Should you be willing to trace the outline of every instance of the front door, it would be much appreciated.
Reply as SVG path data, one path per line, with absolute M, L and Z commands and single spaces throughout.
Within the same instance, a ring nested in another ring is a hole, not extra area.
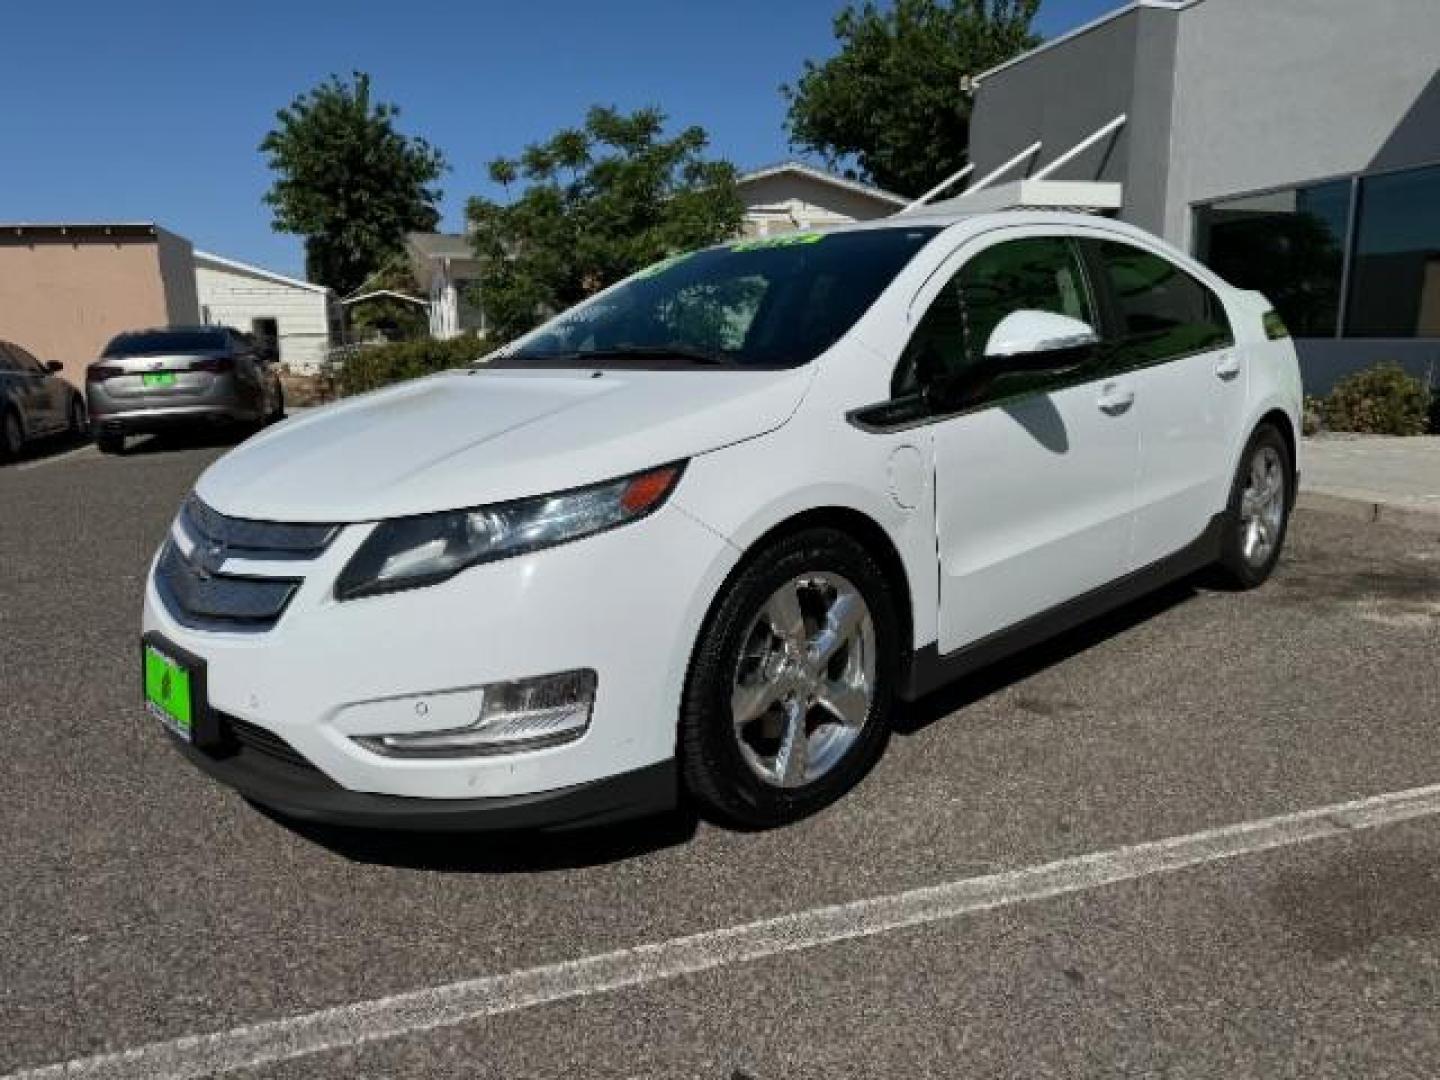
M 18 405 L 24 430 L 27 438 L 47 433 L 55 427 L 54 411 L 44 381 L 44 371 L 33 365 L 29 353 L 17 346 L 0 343 L 0 377 L 4 378 L 9 388 L 12 400 Z
M 1004 371 L 934 424 L 937 550 L 940 563 L 939 650 L 946 654 L 1016 625 L 1123 575 L 1132 534 L 1139 433 L 1132 413 L 1133 389 L 1124 377 L 1108 377 L 1097 349 L 1070 369 L 1043 374 Z M 990 333 L 1007 314 L 1022 310 L 1053 312 L 1098 325 L 1098 314 L 1075 241 L 1065 236 L 1009 234 L 1002 240 L 983 237 L 961 255 L 964 263 L 934 298 L 919 324 L 909 351 L 920 385 L 943 369 L 948 377 L 983 358 Z

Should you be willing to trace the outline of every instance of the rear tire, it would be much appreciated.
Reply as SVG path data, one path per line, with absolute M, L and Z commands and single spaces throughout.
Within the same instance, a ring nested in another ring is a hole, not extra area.
M 1227 515 L 1228 521 L 1219 567 L 1222 583 L 1239 591 L 1258 588 L 1270 577 L 1281 555 L 1294 502 L 1294 474 L 1288 442 L 1274 425 L 1267 423 L 1257 428 L 1246 447 L 1233 482 Z
M 898 663 L 899 630 L 895 604 L 883 572 L 865 548 L 848 535 L 830 528 L 814 528 L 785 537 L 757 551 L 726 585 L 699 636 L 683 695 L 677 751 L 686 790 L 709 816 L 747 828 L 771 828 L 803 818 L 834 802 L 861 781 L 885 750 Z
M 124 454 L 126 438 L 123 432 L 101 431 L 96 434 L 96 444 L 102 454 L 119 455 Z

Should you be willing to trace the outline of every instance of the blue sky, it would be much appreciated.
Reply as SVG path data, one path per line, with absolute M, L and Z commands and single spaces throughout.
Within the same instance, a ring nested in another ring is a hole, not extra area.
M 444 181 L 443 228 L 459 229 L 465 197 L 486 188 L 484 164 L 577 121 L 591 103 L 663 106 L 676 124 L 700 123 L 711 132 L 714 152 L 745 168 L 788 157 L 779 84 L 794 79 L 804 59 L 833 53 L 830 23 L 842 0 L 534 0 L 524 3 L 477 0 L 448 4 L 377 4 L 359 0 L 257 0 L 223 5 L 192 0 L 51 0 L 11 5 L 5 16 L 6 58 L 0 66 L 0 221 L 153 220 L 190 238 L 198 247 L 293 274 L 303 266 L 299 239 L 273 233 L 262 197 L 270 178 L 257 148 L 278 107 L 331 72 L 370 71 L 379 95 L 402 106 L 401 126 L 443 148 L 453 168 Z M 1045 0 L 1038 28 L 1052 37 L 1116 6 L 1120 0 Z

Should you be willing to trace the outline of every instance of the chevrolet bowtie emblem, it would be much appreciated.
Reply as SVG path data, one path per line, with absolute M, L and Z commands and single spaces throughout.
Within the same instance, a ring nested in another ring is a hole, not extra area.
M 221 541 L 210 541 L 196 546 L 194 553 L 194 563 L 201 575 L 207 577 L 220 571 L 227 557 L 227 546 Z

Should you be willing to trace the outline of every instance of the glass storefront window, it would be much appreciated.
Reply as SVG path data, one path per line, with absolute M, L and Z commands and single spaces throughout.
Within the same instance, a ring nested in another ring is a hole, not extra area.
M 1351 180 L 1340 180 L 1223 201 L 1197 208 L 1198 257 L 1234 286 L 1265 292 L 1297 337 L 1333 337 L 1337 332 L 1351 196 Z
M 1359 216 L 1346 337 L 1440 337 L 1440 166 L 1366 178 L 1361 181 Z

